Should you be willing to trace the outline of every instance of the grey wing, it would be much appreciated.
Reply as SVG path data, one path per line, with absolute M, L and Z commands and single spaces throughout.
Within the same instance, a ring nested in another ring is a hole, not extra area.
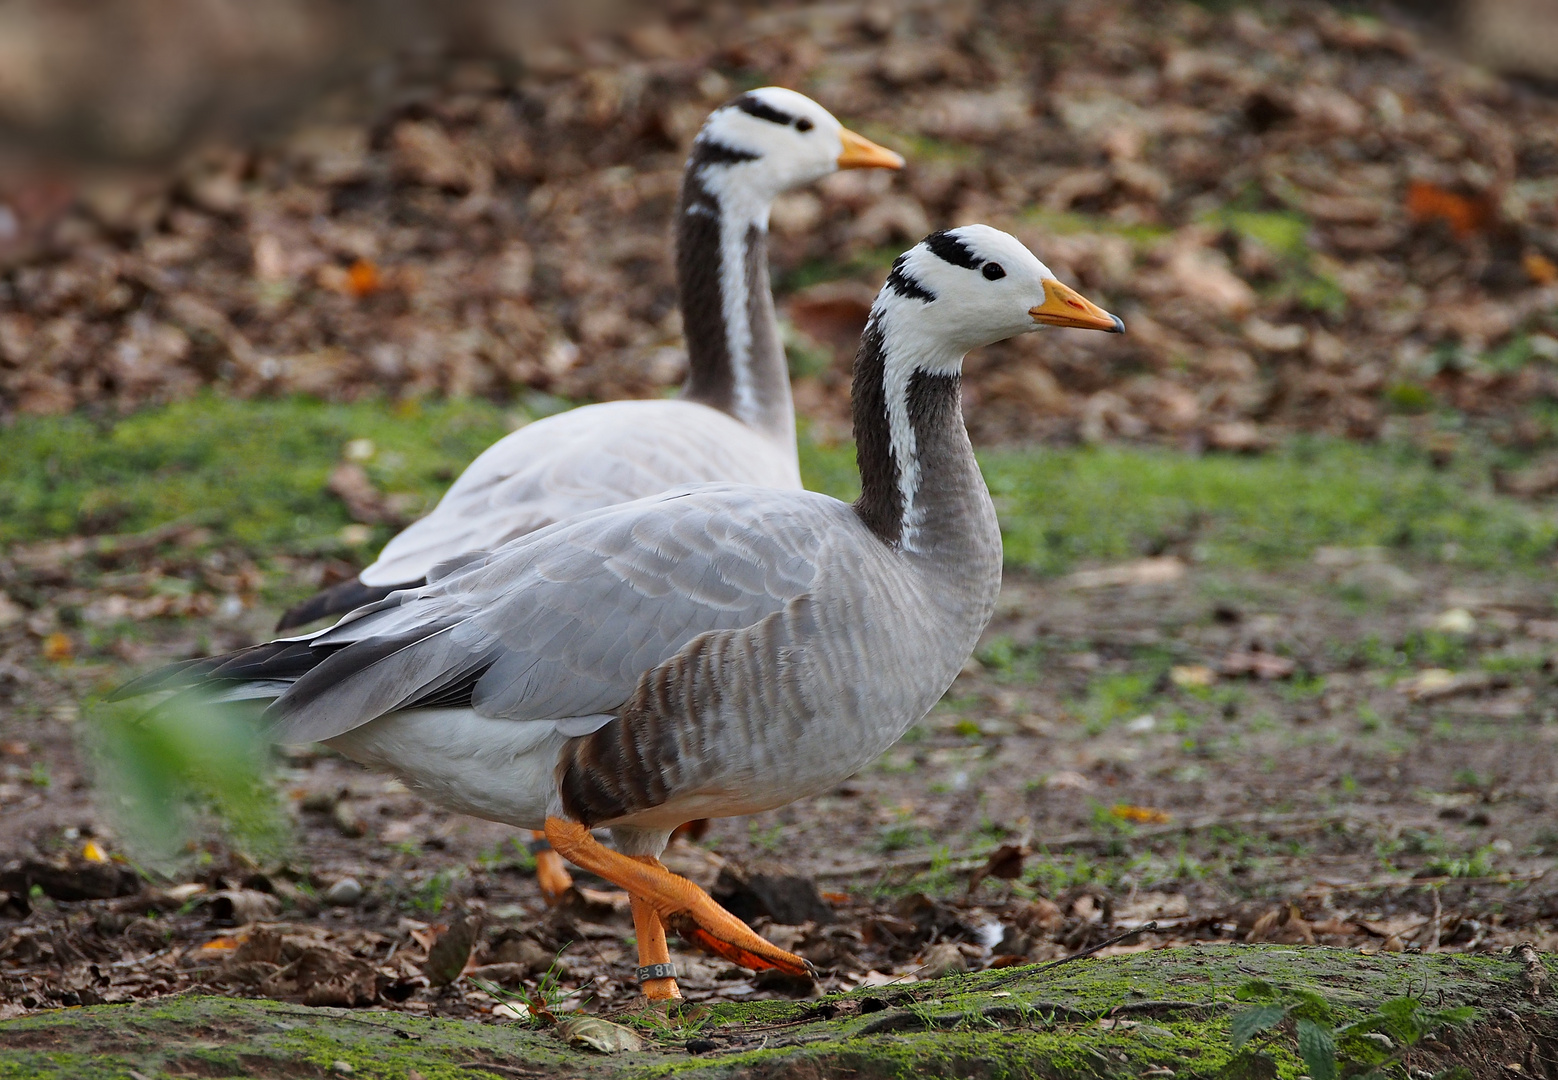
M 816 575 L 820 550 L 850 508 L 819 494 L 733 485 L 704 485 L 600 511 L 532 533 L 421 588 L 409 590 L 354 613 L 309 643 L 330 653 L 278 698 L 268 713 L 282 742 L 330 739 L 388 712 L 460 694 L 480 715 L 518 720 L 553 720 L 612 712 L 628 698 L 641 675 L 703 633 L 752 625 L 808 591 Z

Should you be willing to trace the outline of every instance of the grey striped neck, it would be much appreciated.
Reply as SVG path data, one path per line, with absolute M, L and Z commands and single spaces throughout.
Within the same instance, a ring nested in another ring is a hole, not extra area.
M 853 506 L 866 525 L 884 542 L 910 552 L 932 554 L 969 539 L 959 535 L 973 500 L 987 497 L 961 414 L 961 375 L 889 362 L 882 310 L 872 314 L 855 360 L 852 390 L 853 421 L 862 494 Z
M 786 359 L 778 334 L 768 271 L 767 226 L 771 197 L 746 190 L 740 170 L 757 157 L 701 137 L 696 141 L 685 172 L 678 210 L 676 269 L 690 369 L 682 396 L 721 410 L 779 440 L 793 444 L 795 420 Z

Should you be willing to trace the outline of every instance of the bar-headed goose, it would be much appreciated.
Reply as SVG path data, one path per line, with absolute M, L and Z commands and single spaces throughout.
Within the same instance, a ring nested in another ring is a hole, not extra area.
M 530 424 L 495 443 L 467 468 L 432 512 L 397 535 L 362 573 L 287 611 L 277 629 L 286 629 L 373 602 L 397 590 L 420 585 L 435 566 L 587 511 L 651 495 L 688 482 L 729 481 L 784 488 L 800 488 L 792 402 L 786 360 L 777 330 L 767 267 L 767 228 L 770 209 L 777 195 L 844 168 L 902 168 L 903 158 L 846 129 L 818 103 L 790 90 L 772 87 L 749 91 L 712 113 L 696 138 L 685 170 L 677 220 L 676 268 L 690 369 L 680 399 L 605 403 L 573 410 Z M 537 870 L 543 896 L 556 903 L 572 881 L 538 837 Z
M 1000 584 L 1002 549 L 995 511 L 973 455 L 960 412 L 960 372 L 966 351 L 1050 324 L 1120 332 L 1124 325 L 1065 286 L 1013 237 L 984 225 L 934 234 L 899 258 L 874 304 L 856 360 L 852 402 L 863 493 L 853 505 L 813 492 L 731 484 L 696 485 L 580 516 L 517 539 L 411 589 L 354 612 L 329 630 L 151 674 L 126 693 L 197 682 L 229 699 L 271 699 L 264 716 L 280 741 L 321 740 L 363 763 L 389 770 L 449 809 L 544 831 L 558 852 L 631 893 L 645 994 L 660 999 L 679 996 L 665 943 L 664 922 L 738 964 L 800 972 L 806 962 L 764 940 L 656 859 L 672 829 L 691 818 L 750 814 L 829 789 L 877 757 L 932 707 L 956 677 L 991 615 Z M 592 826 L 610 826 L 618 852 L 604 848 L 590 836 Z
M 781 193 L 845 168 L 902 168 L 902 157 L 846 129 L 820 105 L 797 92 L 771 86 L 747 92 L 711 114 L 695 140 L 684 173 L 676 227 L 676 271 L 690 368 L 680 399 L 603 402 L 530 423 L 496 443 L 470 464 L 433 511 L 398 534 L 359 576 L 320 593 L 284 614 L 279 631 L 344 612 L 422 582 L 434 566 L 468 553 L 491 550 L 510 539 L 585 511 L 657 493 L 687 482 L 728 481 L 786 488 L 800 488 L 793 409 L 786 360 L 777 330 L 767 263 L 767 226 L 772 203 Z

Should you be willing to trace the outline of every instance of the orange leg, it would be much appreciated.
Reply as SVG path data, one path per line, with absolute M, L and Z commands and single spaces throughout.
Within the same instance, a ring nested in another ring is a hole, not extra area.
M 682 916 L 696 924 L 690 934 L 727 958 L 752 969 L 775 968 L 790 974 L 810 974 L 813 970 L 807 961 L 768 942 L 724 909 L 696 884 L 666 870 L 657 860 L 640 861 L 605 848 L 596 841 L 585 826 L 553 817 L 546 820 L 546 836 L 560 855 L 626 890 L 632 898 L 643 900 L 663 920 Z
M 539 887 L 548 906 L 556 906 L 573 884 L 572 878 L 565 866 L 562 857 L 549 846 L 535 851 L 536 870 Z M 536 840 L 546 841 L 546 832 L 533 829 L 532 834 Z
M 671 964 L 664 925 L 655 909 L 646 901 L 634 895 L 630 900 L 637 941 L 641 990 L 651 1003 L 682 1000 Z M 636 860 L 658 866 L 658 860 L 651 856 L 639 856 Z M 658 969 L 667 973 L 662 976 L 644 977 L 650 973 L 650 969 Z

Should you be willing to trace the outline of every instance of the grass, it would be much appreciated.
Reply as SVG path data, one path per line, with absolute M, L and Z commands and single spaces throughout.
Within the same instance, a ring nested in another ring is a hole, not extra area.
M 1558 536 L 1558 526 L 1547 516 L 1488 491 L 1483 474 L 1437 472 L 1423 456 L 1406 447 L 1360 445 L 1337 440 L 1303 439 L 1260 457 L 1188 456 L 1164 450 L 1117 447 L 1050 452 L 1004 451 L 982 455 L 986 476 L 1001 512 L 1008 563 L 1046 574 L 1060 573 L 1082 560 L 1123 560 L 1187 543 L 1198 559 L 1215 565 L 1268 566 L 1310 557 L 1316 546 L 1381 546 L 1435 559 L 1453 543 L 1458 564 L 1481 568 L 1539 564 L 1548 557 Z
M 20 417 L 0 433 L 0 546 L 74 534 L 135 532 L 186 519 L 212 528 L 221 537 L 251 548 L 307 550 L 332 547 L 349 519 L 342 504 L 324 488 L 348 441 L 368 439 L 365 467 L 381 491 L 411 494 L 428 506 L 472 458 L 511 427 L 506 410 L 480 400 L 332 405 L 301 398 L 250 402 L 205 393 L 193 399 L 136 413 L 116 422 L 100 422 L 79 414 L 60 417 Z M 389 532 L 379 528 L 370 542 L 383 543 Z
M 1175 548 L 1213 565 L 1267 567 L 1309 558 L 1317 545 L 1381 545 L 1412 556 L 1438 558 L 1451 549 L 1458 566 L 1481 568 L 1542 565 L 1558 540 L 1558 519 L 1490 491 L 1484 464 L 1470 460 L 1444 472 L 1411 447 L 1304 438 L 1259 457 L 1191 456 L 1154 448 L 1010 449 L 984 452 L 980 460 L 1001 514 L 1008 564 L 1044 575 L 1064 573 L 1080 563 L 1121 561 Z M 183 520 L 210 527 L 216 540 L 264 553 L 371 552 L 389 536 L 383 525 L 354 540 L 341 537 L 348 514 L 324 486 L 350 441 L 365 440 L 353 448 L 379 489 L 428 507 L 467 462 L 527 414 L 482 401 L 327 404 L 305 399 L 244 401 L 208 394 L 110 422 L 78 416 L 19 418 L 0 432 L 0 547 L 68 535 L 136 532 Z M 817 441 L 803 430 L 800 457 L 807 485 L 849 500 L 859 491 L 851 445 Z

